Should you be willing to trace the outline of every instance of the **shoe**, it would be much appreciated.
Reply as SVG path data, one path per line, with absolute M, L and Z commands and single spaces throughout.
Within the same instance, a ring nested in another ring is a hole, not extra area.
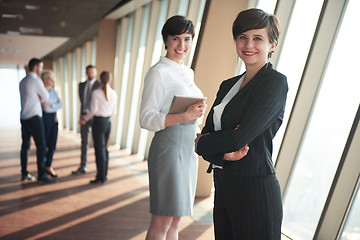
M 48 167 L 47 169 L 46 167 L 46 173 L 50 175 L 50 176 L 55 178 L 59 176 L 57 175 L 52 167 Z
M 22 175 L 21 181 L 34 181 L 35 179 L 36 178 L 29 173 L 25 174 L 27 175 Z
M 94 179 L 95 180 L 91 180 L 90 183 L 91 184 L 100 184 L 101 183 L 102 184 L 106 182 L 106 180 Z
M 47 177 L 43 177 L 39 179 L 38 178 L 38 183 L 41 184 L 51 184 L 56 183 L 59 181 L 56 179 L 50 179 Z
M 77 170 L 72 172 L 73 175 L 80 175 L 88 173 L 87 172 L 86 168 L 80 168 Z

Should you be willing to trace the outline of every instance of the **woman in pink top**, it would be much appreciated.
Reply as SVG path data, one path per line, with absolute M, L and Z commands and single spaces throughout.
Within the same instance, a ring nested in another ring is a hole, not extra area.
M 94 143 L 96 161 L 97 173 L 96 178 L 89 183 L 94 184 L 103 183 L 107 181 L 108 159 L 108 152 L 107 148 L 108 142 L 111 126 L 110 117 L 116 113 L 117 95 L 115 91 L 111 88 L 109 84 L 111 76 L 109 72 L 103 71 L 100 75 L 101 86 L 97 89 L 92 92 L 91 101 L 91 109 L 86 115 L 82 115 L 80 120 L 80 124 L 83 125 L 88 121 L 93 118 L 93 122 L 92 131 Z

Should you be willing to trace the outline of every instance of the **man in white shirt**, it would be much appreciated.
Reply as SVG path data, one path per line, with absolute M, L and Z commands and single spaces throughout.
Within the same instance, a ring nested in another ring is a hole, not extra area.
M 30 139 L 32 135 L 35 142 L 37 155 L 38 181 L 40 183 L 53 183 L 57 181 L 47 177 L 45 169 L 45 153 L 46 149 L 44 127 L 42 119 L 42 111 L 41 102 L 47 101 L 49 97 L 49 94 L 39 76 L 41 74 L 43 67 L 43 63 L 38 59 L 34 58 L 30 60 L 28 65 L 29 69 L 27 76 L 20 81 L 19 87 L 21 102 L 21 114 L 20 118 L 21 122 L 22 137 L 21 154 L 20 152 L 21 162 L 21 167 L 22 181 L 31 181 L 36 180 L 27 170 L 28 151 L 30 147 Z
M 96 72 L 96 67 L 92 65 L 88 65 L 86 68 L 87 81 L 79 83 L 79 95 L 81 107 L 80 120 L 82 120 L 84 115 L 90 110 L 91 95 L 94 90 L 100 87 L 100 82 L 96 78 L 97 70 Z M 85 174 L 87 171 L 86 167 L 87 163 L 87 152 L 89 145 L 89 141 L 90 131 L 92 124 L 92 120 L 91 120 L 80 126 L 81 140 L 81 158 L 80 167 L 76 170 L 71 173 L 75 175 Z

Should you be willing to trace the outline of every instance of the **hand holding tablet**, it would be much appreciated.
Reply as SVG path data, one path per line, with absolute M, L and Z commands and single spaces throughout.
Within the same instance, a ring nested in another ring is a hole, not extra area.
M 173 99 L 171 107 L 170 106 L 169 114 L 173 114 L 182 113 L 187 111 L 188 107 L 201 101 L 204 100 L 204 102 L 205 102 L 207 98 L 205 97 L 193 97 L 177 96 L 175 95 Z M 192 123 L 192 124 L 196 122 L 196 118 L 192 120 L 185 123 Z

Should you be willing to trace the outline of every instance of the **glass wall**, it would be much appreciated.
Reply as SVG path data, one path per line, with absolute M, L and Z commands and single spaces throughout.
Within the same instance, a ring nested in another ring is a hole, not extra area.
M 354 31 L 354 24 L 357 14 L 356 10 L 360 6 L 358 1 L 352 0 L 348 6 L 332 53 L 318 94 L 298 156 L 292 175 L 285 194 L 284 207 L 284 233 L 296 239 L 312 239 L 316 229 L 336 171 L 346 143 L 356 112 L 360 99 L 359 91 L 360 87 L 360 81 L 354 81 L 354 76 L 357 76 L 357 59 L 360 53 L 360 48 L 354 48 L 350 51 L 344 51 L 344 47 L 353 41 L 350 39 L 358 39 L 360 36 L 359 31 Z
M 309 52 L 321 10 L 323 0 L 303 0 L 301 1 L 296 1 L 292 12 L 286 35 L 283 39 L 284 43 L 279 57 L 279 61 L 277 66 L 277 70 L 286 75 L 288 80 L 289 89 L 287 99 L 284 119 L 282 127 L 279 130 L 274 140 L 274 144 L 273 159 L 276 160 L 279 148 L 282 140 L 295 98 L 297 93 L 304 68 Z M 306 19 L 304 16 L 304 12 L 306 12 Z M 299 35 L 299 29 L 301 29 L 301 33 Z
M 63 102 L 64 108 L 64 126 L 68 131 L 70 128 L 70 90 L 69 79 L 68 60 L 66 56 L 63 59 L 63 83 L 64 89 L 63 87 L 64 94 L 64 98 Z
M 344 226 L 343 230 L 339 239 L 342 240 L 356 240 L 360 239 L 360 196 L 359 185 L 358 185 L 355 196 L 354 200 L 352 202 L 349 214 Z
M 77 70 L 77 66 L 76 62 L 77 62 L 76 54 L 76 50 L 75 49 L 72 53 L 71 60 L 72 69 L 71 76 L 72 82 L 71 80 L 72 86 L 71 85 L 72 93 L 72 130 L 75 132 L 79 131 L 78 130 L 78 121 L 79 111 L 77 107 L 78 105 L 78 91 Z
M 267 12 L 272 13 L 274 12 L 275 6 L 277 1 L 275 0 L 258 0 L 257 5 L 256 7 L 261 9 Z
M 133 18 L 135 17 L 131 14 L 125 18 L 121 20 L 122 27 L 127 27 L 126 40 L 124 47 L 125 53 L 122 57 L 123 57 L 122 75 L 114 79 L 114 81 L 121 84 L 119 98 L 118 110 L 118 114 L 117 131 L 115 144 L 119 145 L 123 148 L 125 148 L 125 144 L 122 140 L 123 133 L 124 115 L 126 105 L 127 89 L 129 72 L 130 66 L 131 48 L 133 25 Z M 118 39 L 117 42 L 121 43 Z
M 138 43 L 136 60 L 134 74 L 133 79 L 133 85 L 131 101 L 130 112 L 128 122 L 129 122 L 127 130 L 126 148 L 132 149 L 133 145 L 134 138 L 135 132 L 135 127 L 137 124 L 137 119 L 138 109 L 140 97 L 140 91 L 142 80 L 144 63 L 145 59 L 146 40 L 149 22 L 150 10 L 150 4 L 148 4 L 140 10 L 143 10 L 138 14 L 141 14 L 141 17 L 139 29 Z M 137 152 L 137 149 L 133 149 L 132 152 Z
M 24 67 L 25 66 L 5 65 L 0 65 L 0 102 L 1 106 L 0 117 L 0 124 L 9 124 L 20 125 L 20 112 L 21 108 L 20 104 L 19 83 L 21 79 L 25 77 L 26 73 Z

